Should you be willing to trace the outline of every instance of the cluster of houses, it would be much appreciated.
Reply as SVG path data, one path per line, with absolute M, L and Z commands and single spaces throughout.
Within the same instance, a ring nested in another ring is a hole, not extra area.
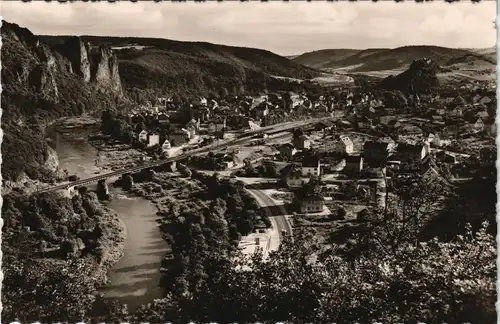
M 199 98 L 191 103 L 175 104 L 171 98 L 167 97 L 158 98 L 156 105 L 148 104 L 136 107 L 128 116 L 133 120 L 141 121 L 146 117 L 152 119 L 157 120 L 159 125 L 174 125 L 180 129 L 170 130 L 179 132 L 183 127 L 182 120 L 196 120 L 200 129 L 206 129 L 208 133 L 215 133 L 230 129 L 255 128 L 272 123 L 276 119 L 272 116 L 286 117 L 292 114 L 299 115 L 331 116 L 348 102 L 352 102 L 353 94 L 349 92 L 335 96 L 321 96 L 316 100 L 311 100 L 306 96 L 292 93 L 278 94 L 273 93 L 257 96 L 243 96 L 229 97 L 219 102 L 214 99 L 208 99 L 204 97 Z M 143 133 L 140 138 L 145 138 Z
M 199 135 L 222 136 L 227 130 L 254 129 L 277 121 L 276 117 L 295 115 L 300 116 L 333 117 L 336 121 L 327 120 L 316 125 L 316 131 L 322 131 L 329 143 L 328 154 L 342 158 L 340 172 L 349 177 L 357 177 L 371 169 L 391 168 L 400 172 L 419 172 L 426 169 L 431 155 L 431 148 L 444 148 L 460 136 L 492 136 L 496 134 L 496 96 L 490 89 L 464 89 L 461 95 L 444 91 L 439 95 L 394 96 L 404 108 L 392 106 L 392 99 L 381 98 L 373 93 L 357 93 L 347 89 L 341 89 L 333 95 L 320 96 L 314 100 L 303 94 L 286 93 L 280 94 L 273 93 L 257 96 L 237 96 L 218 101 L 202 97 L 189 104 L 176 105 L 170 98 L 162 98 L 156 107 L 144 106 L 132 114 L 132 118 L 142 114 L 157 120 L 157 124 L 168 126 L 168 131 L 142 130 L 137 139 L 149 147 L 159 145 L 165 153 L 173 146 L 180 146 Z M 314 151 L 306 134 L 301 129 L 293 132 L 292 141 L 279 147 L 280 159 L 294 165 L 283 178 L 291 189 L 304 185 L 304 178 L 321 175 L 338 170 L 338 162 L 334 166 L 321 156 L 302 158 L 297 165 L 296 156 L 306 151 Z M 362 149 L 355 150 L 354 140 L 347 135 L 337 135 L 344 130 L 351 130 L 373 135 L 379 140 L 363 142 Z M 319 195 L 314 194 L 304 198 L 300 210 L 310 212 L 321 210 L 324 203 Z M 455 163 L 457 158 L 445 151 L 439 151 L 435 156 L 440 160 Z M 227 157 L 220 157 L 226 162 Z
M 344 175 L 344 179 L 379 178 L 386 173 L 387 168 L 400 173 L 423 173 L 428 169 L 431 153 L 431 146 L 439 147 L 443 144 L 438 135 L 430 134 L 428 138 L 412 143 L 403 141 L 397 142 L 389 138 L 380 138 L 376 140 L 366 141 L 362 144 L 362 152 L 355 152 L 353 141 L 348 135 L 336 135 L 332 137 L 332 143 L 324 153 L 335 158 L 330 159 L 310 148 L 310 144 L 306 136 L 297 131 L 290 143 L 282 144 L 279 148 L 279 154 L 282 160 L 290 162 L 289 167 L 284 169 L 282 179 L 292 191 L 302 187 L 312 177 L 319 177 L 334 172 L 332 162 L 337 167 L 336 171 Z M 298 210 L 302 213 L 315 213 L 323 211 L 324 200 L 321 196 L 315 194 L 308 197 L 298 204 Z M 448 154 L 444 151 L 437 155 L 445 155 L 448 160 Z M 297 155 L 299 159 L 293 159 Z M 297 140 L 300 136 L 301 142 Z M 327 124 L 326 126 L 333 127 Z
M 167 153 L 173 146 L 179 146 L 184 144 L 195 138 L 199 133 L 199 122 L 193 119 L 187 123 L 184 128 L 177 128 L 172 132 L 167 135 L 163 134 L 158 134 L 160 132 L 150 131 L 143 129 L 138 135 L 138 142 L 143 144 L 144 146 L 149 147 L 160 146 L 163 153 Z

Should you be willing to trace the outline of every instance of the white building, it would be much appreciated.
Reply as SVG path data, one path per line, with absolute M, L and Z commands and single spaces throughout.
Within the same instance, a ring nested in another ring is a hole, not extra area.
M 427 139 L 427 143 L 434 146 L 439 147 L 441 146 L 441 140 L 438 134 L 435 135 L 431 133 L 428 137 Z
M 171 150 L 171 145 L 169 141 L 168 140 L 167 138 L 162 145 L 162 147 L 161 147 L 163 152 L 168 151 L 170 148 Z
M 138 137 L 140 142 L 144 142 L 144 143 L 148 141 L 148 132 L 145 130 L 144 130 L 140 132 Z
M 307 177 L 314 176 L 320 176 L 321 174 L 321 164 L 319 159 L 313 158 L 312 159 L 308 159 L 304 161 L 303 161 L 301 169 L 303 175 Z
M 148 138 L 148 142 L 147 146 L 150 147 L 154 146 L 159 144 L 159 135 L 157 134 L 149 134 Z
M 343 154 L 347 153 L 348 154 L 352 154 L 354 150 L 354 148 L 352 140 L 347 136 L 341 135 L 338 139 L 338 140 L 334 142 L 332 149 L 332 151 L 339 154 Z

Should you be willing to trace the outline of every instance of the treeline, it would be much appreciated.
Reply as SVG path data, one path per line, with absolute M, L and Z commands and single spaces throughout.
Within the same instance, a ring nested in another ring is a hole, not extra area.
M 391 203 L 387 210 L 373 209 L 364 219 L 364 230 L 341 243 L 330 242 L 332 248 L 327 248 L 310 234 L 294 236 L 293 242 L 286 238 L 279 251 L 270 255 L 266 263 L 259 255 L 242 262 L 241 258 L 227 257 L 223 254 L 209 253 L 202 258 L 196 257 L 201 263 L 194 271 L 205 270 L 198 273 L 196 285 L 184 285 L 183 294 L 169 293 L 165 299 L 144 307 L 134 314 L 124 315 L 123 320 L 157 322 L 161 320 L 202 323 L 211 321 L 219 323 L 248 323 L 252 322 L 273 323 L 281 321 L 294 323 L 355 322 L 380 321 L 386 323 L 421 321 L 429 323 L 456 323 L 469 322 L 494 323 L 496 319 L 495 305 L 496 253 L 494 236 L 488 233 L 486 221 L 475 229 L 466 224 L 454 240 L 418 239 L 431 215 L 425 214 L 435 202 L 440 187 L 419 182 L 411 189 L 405 179 L 395 190 L 403 198 L 401 210 L 394 209 L 399 202 Z

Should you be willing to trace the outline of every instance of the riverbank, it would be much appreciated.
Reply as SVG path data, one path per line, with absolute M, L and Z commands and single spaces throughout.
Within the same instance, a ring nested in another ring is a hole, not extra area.
M 108 208 L 104 207 L 105 213 L 103 217 L 99 217 L 97 225 L 102 229 L 102 235 L 98 242 L 101 254 L 98 258 L 99 270 L 96 276 L 101 287 L 109 282 L 108 273 L 111 268 L 124 256 L 125 244 L 127 236 L 127 228 L 124 222 L 119 217 L 117 213 Z
M 99 291 L 106 300 L 117 301 L 129 305 L 130 310 L 161 296 L 156 290 L 160 280 L 160 274 L 161 260 L 163 256 L 147 255 L 148 251 L 155 242 L 155 238 L 162 240 L 156 221 L 151 222 L 152 218 L 156 217 L 156 211 L 151 203 L 144 199 L 137 199 L 117 188 L 110 188 L 111 201 L 98 202 L 105 212 L 99 219 L 98 226 L 102 229 L 103 234 L 99 242 L 99 255 L 96 259 L 95 278 L 99 285 Z M 113 169 L 113 164 L 131 162 L 125 158 L 133 156 L 129 150 L 119 150 L 119 146 L 107 146 L 97 147 L 89 140 L 89 136 L 98 131 L 98 120 L 84 117 L 82 118 L 69 118 L 56 122 L 52 127 L 51 137 L 60 158 L 59 167 L 67 170 L 70 175 L 75 175 L 80 178 L 85 178 L 101 172 L 108 172 Z M 145 265 L 149 265 L 151 269 L 144 269 Z M 94 189 L 92 185 L 89 189 Z
M 158 224 L 160 218 L 157 214 L 156 207 L 150 201 L 132 193 L 123 191 L 110 183 L 116 179 L 109 179 L 108 183 L 111 200 L 102 203 L 115 212 L 124 229 L 125 241 L 121 253 L 107 251 L 106 257 L 103 261 L 107 269 L 105 284 L 99 290 L 105 300 L 127 304 L 129 311 L 133 311 L 142 305 L 153 301 L 164 296 L 162 289 L 159 285 L 161 278 L 160 268 L 162 260 L 169 247 L 162 237 Z M 115 169 L 140 163 L 144 153 L 134 149 L 127 145 L 118 143 L 109 138 L 98 133 L 98 125 L 80 128 L 74 126 L 88 123 L 72 120 L 67 122 L 71 130 L 61 127 L 57 142 L 62 159 L 61 166 L 67 169 L 70 174 L 74 174 L 81 178 L 91 177 L 96 174 L 109 172 Z M 88 189 L 94 189 L 95 185 L 91 185 Z M 100 275 L 104 279 L 104 272 Z
M 125 229 L 115 212 L 101 204 L 94 193 L 87 193 L 70 198 L 52 192 L 30 196 L 19 194 L 3 195 L 5 207 L 2 214 L 4 220 L 2 250 L 5 263 L 3 269 L 5 277 L 2 302 L 4 308 L 1 316 L 14 321 L 20 312 L 32 321 L 43 313 L 44 318 L 76 318 L 90 313 L 101 286 L 106 284 L 108 271 L 123 255 L 125 239 Z M 32 308 L 33 302 L 45 301 L 40 307 Z M 29 320 L 17 318 L 24 322 Z

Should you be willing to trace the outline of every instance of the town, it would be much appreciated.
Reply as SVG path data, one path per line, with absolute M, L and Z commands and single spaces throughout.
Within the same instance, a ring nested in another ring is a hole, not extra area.
M 12 1 L 2 4 L 2 54 L 2 318 L 3 322 L 83 323 L 495 323 L 496 317 L 496 158 L 496 49 L 489 19 L 495 3 L 447 3 L 403 4 L 352 2 L 278 3 L 238 2 L 183 4 L 145 2 L 25 3 Z
M 363 92 L 360 88 L 344 88 L 328 89 L 329 95 L 311 95 L 288 92 L 218 99 L 202 97 L 191 102 L 179 103 L 168 97 L 159 98 L 155 103 L 148 102 L 134 109 L 126 116 L 103 117 L 103 129 L 112 122 L 106 122 L 106 118 L 126 120 L 130 134 L 107 132 L 120 138 L 127 137 L 132 145 L 144 153 L 137 163 L 167 158 L 214 144 L 208 155 L 190 156 L 169 164 L 170 171 L 178 170 L 180 177 L 196 171 L 242 181 L 271 219 L 281 217 L 282 222 L 273 222 L 278 231 L 266 231 L 272 222 L 260 222 L 254 229 L 254 233 L 246 237 L 239 243 L 249 254 L 259 247 L 279 246 L 262 242 L 279 241 L 279 237 L 301 222 L 314 224 L 326 219 L 332 221 L 332 228 L 343 223 L 351 224 L 375 208 L 384 208 L 385 196 L 389 194 L 387 185 L 393 178 L 418 177 L 429 183 L 439 183 L 448 188 L 472 178 L 469 165 L 494 158 L 496 102 L 495 93 L 487 84 L 476 83 L 464 89 L 440 89 L 439 95 L 415 95 L 408 98 L 397 92 Z M 314 121 L 308 126 L 270 135 L 265 133 L 254 135 L 246 142 L 219 150 L 217 143 L 234 138 L 248 130 L 257 130 L 262 127 L 308 119 Z

